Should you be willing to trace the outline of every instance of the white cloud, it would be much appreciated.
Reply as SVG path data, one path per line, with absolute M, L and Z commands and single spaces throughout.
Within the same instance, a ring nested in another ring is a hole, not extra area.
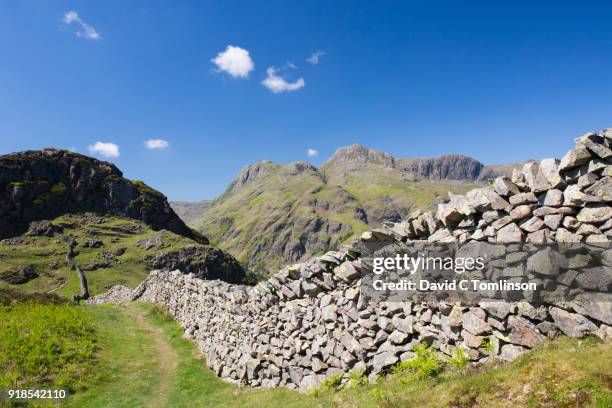
M 92 145 L 88 145 L 88 151 L 92 154 L 98 154 L 105 157 L 115 158 L 119 157 L 120 154 L 118 145 L 113 143 L 103 142 L 98 141 Z
M 321 57 L 322 57 L 327 54 L 323 51 L 319 50 L 314 52 L 305 60 L 309 63 L 313 65 L 317 65 L 319 62 Z
M 319 154 L 318 150 L 310 148 L 307 151 L 308 158 L 309 157 L 317 157 Z
M 305 82 L 303 78 L 300 78 L 294 82 L 289 82 L 284 78 L 276 74 L 277 70 L 273 67 L 270 67 L 266 70 L 267 76 L 262 82 L 264 86 L 274 93 L 278 93 L 294 91 L 301 89 L 305 86 Z
M 254 63 L 250 56 L 249 51 L 239 47 L 228 45 L 225 50 L 219 53 L 215 58 L 211 60 L 218 68 L 221 71 L 226 72 L 233 77 L 239 77 L 243 78 L 248 76 L 248 75 L 254 68 Z
M 167 141 L 162 139 L 149 139 L 143 142 L 146 148 L 151 149 L 156 149 L 160 150 L 167 149 L 170 145 L 171 144 Z
M 77 31 L 76 34 L 79 37 L 95 40 L 101 39 L 101 35 L 91 26 L 87 23 L 81 19 L 76 11 L 71 10 L 64 13 L 63 21 L 65 24 L 69 24 L 76 23 L 81 26 L 81 30 Z

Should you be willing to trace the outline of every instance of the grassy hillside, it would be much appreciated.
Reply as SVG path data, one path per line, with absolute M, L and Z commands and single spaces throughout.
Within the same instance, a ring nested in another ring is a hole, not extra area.
M 61 374 L 71 382 L 73 393 L 63 406 L 74 407 L 369 407 L 449 407 L 456 408 L 481 407 L 609 407 L 612 402 L 612 368 L 609 363 L 612 359 L 612 346 L 593 338 L 580 340 L 564 338 L 545 343 L 513 363 L 496 363 L 477 369 L 442 363 L 440 370 L 425 370 L 436 356 L 430 355 L 412 367 L 398 368 L 397 373 L 381 379 L 377 384 L 365 384 L 357 376 L 340 390 L 336 390 L 338 382 L 332 379 L 318 389 L 305 394 L 285 389 L 262 389 L 240 388 L 222 381 L 206 368 L 193 343 L 183 339 L 183 330 L 165 312 L 147 304 L 134 304 L 118 306 L 15 305 L 0 307 L 1 318 L 11 324 L 0 327 L 0 349 L 9 341 L 33 345 L 28 358 L 40 362 L 28 371 L 21 371 L 25 360 L 14 353 L 10 354 L 0 353 L 3 372 L 25 372 L 13 382 L 4 380 L 0 386 L 15 384 L 34 386 L 60 384 L 46 374 L 49 366 L 44 363 L 47 346 L 64 341 L 53 334 L 65 331 L 71 333 L 74 344 L 61 350 L 58 356 L 70 362 Z M 48 333 L 48 339 L 40 343 L 41 333 Z M 75 353 L 78 344 L 85 344 L 81 352 Z M 423 371 L 433 375 L 414 376 Z M 23 321 L 19 316 L 29 316 Z
M 149 273 L 152 267 L 144 260 L 145 256 L 161 252 L 173 251 L 192 245 L 198 245 L 194 241 L 168 231 L 153 232 L 146 224 L 127 218 L 89 214 L 67 215 L 54 219 L 52 223 L 63 228 L 63 234 L 73 236 L 78 244 L 76 248 L 76 262 L 81 266 L 87 277 L 91 295 L 102 293 L 115 284 L 122 284 L 132 287 L 137 286 Z M 25 293 L 54 293 L 66 297 L 78 292 L 78 280 L 75 272 L 68 269 L 66 258 L 67 244 L 58 237 L 36 236 L 23 236 L 0 241 L 0 288 L 13 288 Z M 23 267 L 32 268 L 39 276 L 23 284 L 11 284 L 12 278 Z
M 250 267 L 257 269 L 276 269 L 283 263 L 298 260 L 306 254 L 319 253 L 337 245 L 352 235 L 367 228 L 361 207 L 357 199 L 340 187 L 328 185 L 316 168 L 304 163 L 281 165 L 268 162 L 262 164 L 265 175 L 250 179 L 244 185 L 231 189 L 214 201 L 209 209 L 192 226 L 207 233 L 209 239 Z
M 343 242 L 364 231 L 378 226 L 384 219 L 399 219 L 414 209 L 430 209 L 450 191 L 462 193 L 475 186 L 473 182 L 425 179 L 395 168 L 390 168 L 378 162 L 352 163 L 350 168 L 344 165 L 325 165 L 320 170 L 304 162 L 291 163 L 287 165 L 263 162 L 245 168 L 223 195 L 212 202 L 207 210 L 196 220 L 189 225 L 202 232 L 213 242 L 236 257 L 251 269 L 266 272 L 274 271 L 281 266 L 339 246 Z

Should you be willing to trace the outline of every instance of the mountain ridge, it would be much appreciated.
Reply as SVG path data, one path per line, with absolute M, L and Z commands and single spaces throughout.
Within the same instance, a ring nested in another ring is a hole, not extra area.
M 205 233 L 223 249 L 233 254 L 249 267 L 258 270 L 270 270 L 284 263 L 298 261 L 306 256 L 336 247 L 352 236 L 385 220 L 398 220 L 414 209 L 431 209 L 449 191 L 460 193 L 499 175 L 509 175 L 514 165 L 499 168 L 485 165 L 469 156 L 459 155 L 446 155 L 435 158 L 400 158 L 357 144 L 339 148 L 325 163 L 317 167 L 305 161 L 282 163 L 264 160 L 244 166 L 221 195 L 211 201 L 198 218 L 191 216 L 187 221 L 190 226 Z

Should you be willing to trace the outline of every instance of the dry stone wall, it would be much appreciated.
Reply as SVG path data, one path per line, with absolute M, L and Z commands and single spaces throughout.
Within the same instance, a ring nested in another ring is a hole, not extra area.
M 205 281 L 177 271 L 154 271 L 136 290 L 115 286 L 109 293 L 93 299 L 94 303 L 141 300 L 164 305 L 183 326 L 188 337 L 196 341 L 216 375 L 233 382 L 253 386 L 285 386 L 304 389 L 317 385 L 329 375 L 359 369 L 372 377 L 385 372 L 398 362 L 412 359 L 412 345 L 425 342 L 451 357 L 460 347 L 475 364 L 493 358 L 510 361 L 545 339 L 560 335 L 580 337 L 592 334 L 608 340 L 612 335 L 612 310 L 610 302 L 567 302 L 551 305 L 497 302 L 483 302 L 473 307 L 450 303 L 367 302 L 361 292 L 361 260 L 365 243 L 425 240 L 432 242 L 454 242 L 483 241 L 494 243 L 530 242 L 535 243 L 558 242 L 610 243 L 612 235 L 612 128 L 599 133 L 589 133 L 576 140 L 576 146 L 560 160 L 550 159 L 528 164 L 510 178 L 499 177 L 488 187 L 473 190 L 462 196 L 451 194 L 449 202 L 441 204 L 437 212 L 416 212 L 400 223 L 388 223 L 383 229 L 366 232 L 350 246 L 283 269 L 272 278 L 253 287 L 231 285 L 218 281 Z M 609 275 L 595 279 L 600 291 L 610 293 Z M 608 248 L 601 255 L 603 267 L 612 268 L 612 254 Z

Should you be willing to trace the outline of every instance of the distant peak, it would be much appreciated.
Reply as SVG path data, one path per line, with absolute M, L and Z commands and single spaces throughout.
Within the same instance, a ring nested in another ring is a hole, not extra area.
M 277 164 L 272 161 L 268 160 L 263 160 L 246 166 L 243 168 L 227 188 L 226 192 L 230 192 L 235 191 L 239 189 L 246 184 L 256 179 L 267 176 L 268 174 L 272 173 L 277 166 Z
M 390 167 L 394 167 L 394 158 L 389 153 L 381 152 L 377 150 L 369 148 L 359 144 L 354 144 L 352 145 L 338 148 L 332 157 L 327 162 L 347 162 L 351 161 L 364 162 L 375 162 Z

